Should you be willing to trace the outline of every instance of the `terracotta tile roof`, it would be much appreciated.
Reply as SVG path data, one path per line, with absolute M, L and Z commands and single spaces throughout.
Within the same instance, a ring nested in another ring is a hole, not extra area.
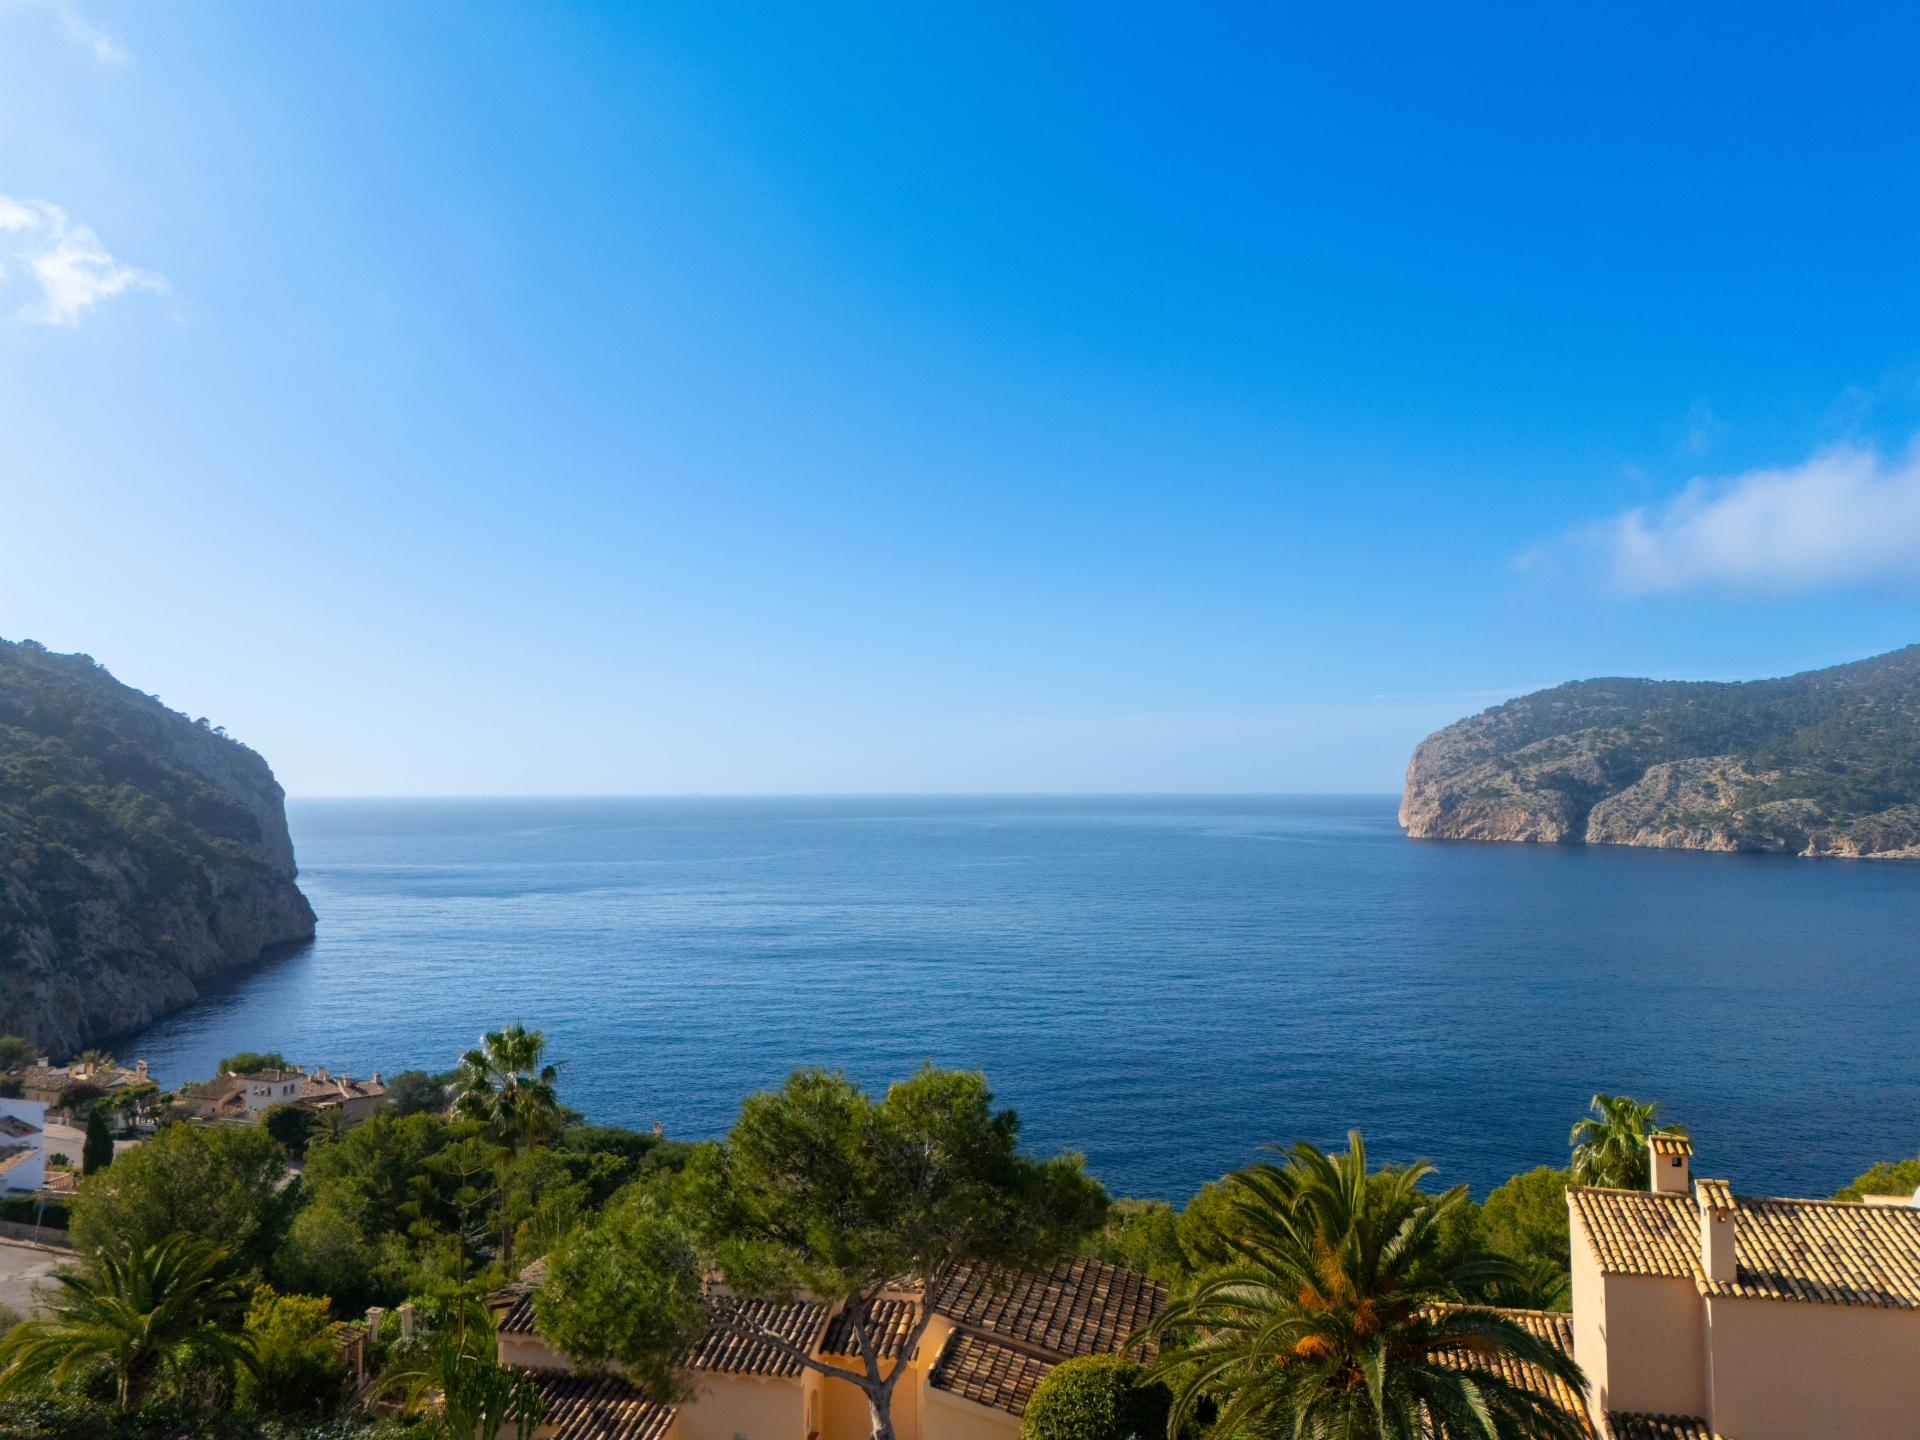
M 1035 1388 L 1054 1367 L 1054 1363 L 959 1329 L 951 1332 L 927 1379 L 931 1387 L 1020 1418 Z
M 728 1373 L 774 1376 L 798 1375 L 804 1367 L 767 1340 L 752 1337 L 751 1330 L 764 1329 L 802 1350 L 810 1350 L 826 1315 L 824 1306 L 806 1301 L 782 1305 L 759 1301 L 725 1300 L 718 1302 L 722 1315 L 733 1315 L 750 1333 L 743 1334 L 718 1322 L 677 1362 L 691 1368 Z
M 1691 1142 L 1688 1137 L 1676 1134 L 1654 1134 L 1649 1137 L 1649 1144 L 1654 1154 L 1673 1156 L 1690 1156 L 1692 1152 Z
M 530 1288 L 510 1299 L 507 1310 L 498 1314 L 496 1320 L 496 1332 L 504 1334 L 535 1334 L 532 1290 Z
M 1048 1270 L 1014 1276 L 961 1266 L 943 1274 L 933 1290 L 932 1307 L 962 1328 L 1047 1351 L 1062 1358 L 1119 1351 L 1127 1336 L 1149 1322 L 1166 1304 L 1166 1288 L 1125 1267 L 1087 1259 L 1059 1263 Z M 1128 1352 L 1132 1359 L 1150 1359 L 1157 1348 L 1149 1342 Z
M 40 1128 L 12 1116 L 0 1115 L 0 1134 L 11 1138 L 18 1139 L 41 1133 Z
M 875 1343 L 881 1358 L 896 1358 L 917 1319 L 916 1306 L 912 1301 L 901 1299 L 884 1299 L 871 1302 L 868 1321 L 869 1340 Z M 861 1352 L 854 1330 L 852 1312 L 852 1301 L 829 1320 L 820 1348 L 826 1354 L 858 1357 Z
M 1466 1356 L 1456 1352 L 1440 1351 L 1432 1358 L 1452 1368 L 1490 1371 L 1515 1384 L 1550 1399 L 1577 1417 L 1584 1433 L 1591 1437 L 1593 1433 L 1584 1400 L 1562 1381 L 1531 1365 L 1517 1362 L 1508 1357 Z M 1573 1354 L 1572 1317 L 1569 1313 L 1498 1308 L 1495 1313 L 1518 1324 L 1535 1338 L 1548 1341 L 1570 1358 Z
M 1697 1417 L 1610 1412 L 1606 1416 L 1610 1440 L 1723 1440 L 1711 1431 L 1705 1421 Z
M 661 1440 L 675 1419 L 675 1409 L 654 1403 L 625 1380 L 611 1376 L 572 1375 L 562 1372 L 536 1372 L 535 1379 L 544 1407 L 539 1429 L 545 1440 Z
M 1708 1281 L 1700 1266 L 1698 1208 L 1691 1196 L 1569 1187 L 1580 1224 L 1603 1273 L 1688 1277 L 1704 1295 L 1787 1300 L 1883 1308 L 1920 1309 L 1920 1210 L 1832 1201 L 1743 1197 L 1724 1193 L 1724 1182 L 1700 1182 L 1709 1200 L 1723 1198 L 1736 1213 L 1736 1278 L 1731 1282 Z
M 496 1332 L 509 1334 L 534 1334 L 535 1330 L 532 1300 L 533 1291 L 546 1279 L 548 1262 L 543 1256 L 526 1266 L 515 1281 L 488 1294 L 485 1302 L 495 1314 Z
M 0 1172 L 11 1170 L 37 1153 L 37 1147 L 30 1145 L 0 1145 Z

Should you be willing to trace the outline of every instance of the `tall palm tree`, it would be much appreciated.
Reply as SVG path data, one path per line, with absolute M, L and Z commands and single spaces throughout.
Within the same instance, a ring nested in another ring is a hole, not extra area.
M 225 1365 L 257 1370 L 256 1358 L 241 1331 L 248 1299 L 241 1283 L 222 1274 L 228 1251 L 177 1233 L 151 1247 L 135 1242 L 122 1251 L 103 1251 L 84 1272 L 55 1272 L 58 1289 L 46 1304 L 47 1316 L 18 1323 L 0 1342 L 0 1391 L 15 1391 L 48 1380 L 58 1383 L 103 1363 L 116 1374 L 118 1403 L 123 1409 L 141 1403 L 166 1359 L 196 1352 Z
M 1507 1273 L 1512 1263 L 1489 1257 L 1447 1265 L 1442 1241 L 1446 1224 L 1467 1198 L 1464 1185 L 1434 1197 L 1416 1188 L 1431 1168 L 1423 1162 L 1368 1174 L 1362 1136 L 1354 1130 L 1347 1153 L 1329 1156 L 1303 1141 L 1289 1149 L 1287 1165 L 1257 1164 L 1228 1177 L 1219 1225 L 1234 1258 L 1198 1276 L 1190 1293 L 1171 1302 L 1142 1334 L 1164 1342 L 1153 1371 L 1175 1394 L 1167 1433 L 1175 1436 L 1205 1398 L 1217 1405 L 1214 1434 L 1282 1435 L 1306 1440 L 1574 1440 L 1585 1433 L 1580 1417 L 1501 1373 L 1516 1363 L 1535 1367 L 1581 1396 L 1587 1383 L 1570 1357 L 1495 1311 L 1458 1305 L 1464 1287 Z
M 1570 1130 L 1572 1184 L 1623 1189 L 1646 1189 L 1649 1183 L 1647 1137 L 1651 1134 L 1687 1135 L 1686 1127 L 1674 1123 L 1651 1129 L 1658 1106 L 1653 1102 L 1639 1104 L 1627 1096 L 1593 1095 L 1590 1116 L 1577 1121 Z
M 456 1082 L 455 1115 L 484 1122 L 499 1151 L 499 1209 L 501 1224 L 500 1261 L 510 1275 L 514 1221 L 511 1214 L 511 1166 L 521 1152 L 549 1140 L 559 1127 L 560 1112 L 556 1092 L 557 1068 L 541 1064 L 544 1048 L 542 1031 L 528 1031 L 517 1021 L 501 1031 L 484 1034 L 479 1047 L 462 1055 Z

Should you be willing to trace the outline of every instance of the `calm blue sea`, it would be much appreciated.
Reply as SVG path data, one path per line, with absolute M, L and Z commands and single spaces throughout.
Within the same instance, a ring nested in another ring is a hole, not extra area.
M 222 1054 L 256 1048 L 353 1072 L 446 1069 L 482 1030 L 516 1018 L 544 1029 L 563 1068 L 563 1098 L 597 1119 L 699 1138 L 725 1130 L 742 1095 L 804 1065 L 835 1066 L 876 1087 L 922 1063 L 983 1069 L 1034 1151 L 1077 1148 L 1115 1192 L 1180 1199 L 1273 1140 L 1336 1144 L 1357 1125 L 1377 1158 L 1429 1157 L 1478 1196 L 1516 1170 L 1565 1161 L 1567 1129 L 1598 1088 L 1657 1099 L 1697 1137 L 1697 1173 L 1727 1177 L 1743 1193 L 1825 1195 L 1876 1160 L 1920 1150 L 1920 866 L 1625 850 L 1408 842 L 1397 829 L 1392 798 L 1261 798 L 294 801 L 289 808 L 303 884 L 320 917 L 318 941 L 116 1047 L 151 1061 L 164 1084 L 206 1075 Z

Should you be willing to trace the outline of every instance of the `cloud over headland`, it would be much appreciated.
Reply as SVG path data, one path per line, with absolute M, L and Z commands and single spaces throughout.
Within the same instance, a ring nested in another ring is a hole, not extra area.
M 1610 588 L 1625 595 L 1673 594 L 1698 589 L 1780 594 L 1920 580 L 1920 436 L 1902 455 L 1889 461 L 1870 448 L 1843 443 L 1820 451 L 1796 466 L 1755 470 L 1724 479 L 1697 478 L 1664 506 L 1637 507 L 1571 538 L 1600 550 Z

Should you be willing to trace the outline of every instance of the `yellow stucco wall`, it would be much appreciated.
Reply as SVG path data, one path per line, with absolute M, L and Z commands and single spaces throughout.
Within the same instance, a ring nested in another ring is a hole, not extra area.
M 1704 1302 L 1710 1343 L 1710 1408 L 1700 1410 L 1716 1432 L 1746 1440 L 1815 1440 L 1819 1437 L 1873 1437 L 1878 1440 L 1920 1437 L 1920 1312 L 1811 1303 L 1717 1298 Z
M 1003 1411 L 988 1408 L 941 1391 L 930 1389 L 927 1393 L 925 1424 L 926 1440 L 1018 1440 L 1021 1423 L 1019 1419 Z
M 743 1434 L 747 1440 L 806 1440 L 804 1387 L 799 1377 L 765 1378 L 727 1376 L 698 1371 L 693 1377 L 699 1391 L 696 1400 L 679 1408 L 679 1440 L 734 1440 Z
M 1574 1357 L 1589 1381 L 1589 1408 L 1597 1430 L 1604 1431 L 1608 1370 L 1606 1341 L 1605 1280 L 1583 1228 L 1583 1224 L 1569 1197 L 1572 1250 L 1571 1260 Z
M 1604 1408 L 1617 1411 L 1704 1416 L 1706 1412 L 1705 1310 L 1702 1297 L 1691 1278 L 1608 1274 L 1605 1278 L 1604 1320 L 1605 1370 Z

